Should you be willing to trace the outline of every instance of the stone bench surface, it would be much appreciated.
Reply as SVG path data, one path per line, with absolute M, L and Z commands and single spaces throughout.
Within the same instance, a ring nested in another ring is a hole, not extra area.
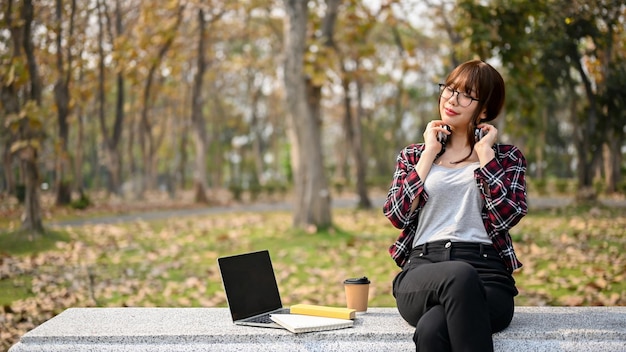
M 410 351 L 415 349 L 411 339 L 414 329 L 401 318 L 396 308 L 370 308 L 366 314 L 358 315 L 353 328 L 318 332 L 294 334 L 282 329 L 261 328 L 233 325 L 228 308 L 70 308 L 22 336 L 19 342 L 10 348 L 9 352 L 45 351 L 49 352 L 82 351 L 118 352 L 123 351 L 331 351 Z M 516 313 L 510 327 L 494 336 L 495 351 L 597 351 L 626 352 L 626 307 L 516 307 Z

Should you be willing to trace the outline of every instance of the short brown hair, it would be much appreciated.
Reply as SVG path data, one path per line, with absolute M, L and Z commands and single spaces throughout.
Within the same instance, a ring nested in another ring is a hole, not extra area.
M 473 115 L 467 131 L 468 139 L 471 147 L 470 152 L 466 157 L 456 162 L 457 163 L 467 160 L 471 155 L 475 146 L 474 130 L 479 123 L 493 121 L 501 112 L 505 99 L 505 86 L 504 81 L 499 72 L 490 65 L 483 61 L 479 60 L 472 60 L 461 64 L 454 69 L 448 76 L 445 81 L 446 85 L 456 89 L 462 88 L 467 93 L 473 92 L 477 97 L 477 107 Z M 481 111 L 485 111 L 486 115 L 485 119 L 480 120 Z
M 486 118 L 482 121 L 486 122 L 494 120 L 500 112 L 504 104 L 505 98 L 505 87 L 503 78 L 492 66 L 480 60 L 472 60 L 464 63 L 458 66 L 450 73 L 446 79 L 445 84 L 451 86 L 456 89 L 463 88 L 467 92 L 474 92 L 479 100 L 477 108 L 472 120 L 475 125 L 481 122 L 478 117 L 483 110 L 486 110 Z

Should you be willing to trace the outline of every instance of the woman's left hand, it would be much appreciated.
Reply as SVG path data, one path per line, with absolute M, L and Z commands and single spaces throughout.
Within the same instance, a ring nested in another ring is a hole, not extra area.
M 495 143 L 497 139 L 498 131 L 493 125 L 487 124 L 480 124 L 476 127 L 481 128 L 483 133 L 483 137 L 476 144 L 477 147 L 481 144 L 486 147 L 487 147 L 491 148 Z
M 478 155 L 481 167 L 488 163 L 492 159 L 496 156 L 492 148 L 495 143 L 497 139 L 498 131 L 493 125 L 487 124 L 479 124 L 477 127 L 482 129 L 483 133 L 483 137 L 475 144 L 475 149 Z

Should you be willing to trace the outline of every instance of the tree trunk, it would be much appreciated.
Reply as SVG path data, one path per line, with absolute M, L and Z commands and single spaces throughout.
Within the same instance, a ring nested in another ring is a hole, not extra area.
M 13 157 L 10 152 L 10 148 L 13 141 L 9 140 L 3 145 L 4 148 L 2 158 L 3 158 L 2 165 L 3 170 L 4 174 L 4 179 L 5 181 L 3 192 L 7 194 L 13 194 L 15 190 L 15 182 L 13 174 L 13 166 L 12 168 L 13 161 Z
M 109 161 L 108 165 L 110 170 L 111 180 L 110 189 L 116 194 L 120 193 L 122 170 L 122 162 L 119 148 L 122 132 L 122 128 L 125 118 L 124 106 L 125 102 L 125 81 L 123 73 L 119 72 L 116 79 L 117 85 L 117 93 L 115 115 L 115 119 L 113 129 L 112 136 L 106 145 L 109 156 Z
M 606 191 L 608 194 L 617 192 L 621 174 L 621 165 L 622 157 L 621 149 L 624 133 L 624 113 L 623 109 L 626 95 L 623 91 L 621 82 L 626 72 L 622 69 L 614 69 L 611 63 L 613 56 L 615 32 L 616 24 L 620 22 L 619 17 L 621 17 L 619 10 L 616 9 L 605 14 L 604 19 L 608 24 L 605 38 L 602 63 L 600 67 L 603 73 L 605 79 L 600 83 L 604 86 L 603 93 L 604 97 L 612 97 L 609 99 L 603 99 L 603 110 L 607 113 L 602 119 L 602 124 L 604 127 L 603 139 L 604 161 Z M 619 103 L 615 103 L 622 100 L 622 108 L 619 107 Z
M 148 69 L 148 73 L 145 81 L 143 93 L 143 104 L 140 123 L 139 138 L 143 162 L 143 185 L 153 189 L 156 180 L 155 159 L 156 149 L 157 142 L 153 133 L 153 124 L 150 120 L 149 112 L 152 106 L 152 92 L 155 75 L 163 60 L 173 43 L 175 38 L 175 34 L 179 27 L 182 21 L 185 7 L 185 4 L 179 4 L 177 14 L 176 21 L 172 28 L 170 28 L 164 43 L 159 49 L 156 57 Z M 142 197 L 146 187 L 141 187 L 139 196 Z
M 18 140 L 19 136 L 11 132 L 11 129 L 7 129 L 8 138 L 4 144 L 3 161 L 3 165 L 6 182 L 6 190 L 8 194 L 13 194 L 17 195 L 18 188 L 13 177 L 13 165 L 14 155 L 11 150 L 13 144 Z M 0 108 L 2 108 L 4 116 L 12 114 L 18 114 L 20 110 L 19 101 L 16 90 L 15 83 L 12 83 L 8 85 L 0 85 Z M 0 128 L 5 128 L 4 123 Z M 18 184 L 20 183 L 18 179 Z
M 197 71 L 194 78 L 194 82 L 192 90 L 192 108 L 191 117 L 193 128 L 193 136 L 195 144 L 194 197 L 195 202 L 200 203 L 208 203 L 209 199 L 206 194 L 207 190 L 207 175 L 206 154 L 208 142 L 208 137 L 206 129 L 206 124 L 202 109 L 204 104 L 204 100 L 202 95 L 203 89 L 204 75 L 206 68 L 205 52 L 206 32 L 206 22 L 204 12 L 201 8 L 198 11 L 199 36 L 198 43 Z
M 251 90 L 251 115 L 250 126 L 252 138 L 252 150 L 255 169 L 256 180 L 262 185 L 266 182 L 263 178 L 264 168 L 262 148 L 262 137 L 260 131 L 259 123 L 258 105 L 261 94 L 260 90 L 261 88 L 256 89 L 253 85 L 252 80 L 248 80 L 249 84 L 248 85 L 249 93 Z
M 344 111 L 344 130 L 349 152 L 352 154 L 352 158 L 354 162 L 356 183 L 356 192 L 359 198 L 358 207 L 365 209 L 371 208 L 371 203 L 368 196 L 366 185 L 366 170 L 361 137 L 361 116 L 363 113 L 361 98 L 361 88 L 359 83 L 355 82 L 357 85 L 357 105 L 356 114 L 353 114 L 352 107 L 352 100 L 350 97 L 350 85 L 351 81 L 347 71 L 343 67 Z
M 362 97 L 362 83 L 358 78 L 356 79 L 357 99 L 357 106 L 355 118 L 353 125 L 353 152 L 356 170 L 356 178 L 357 182 L 356 187 L 357 194 L 359 198 L 358 207 L 362 209 L 370 209 L 372 204 L 367 191 L 367 184 L 366 180 L 367 176 L 367 156 L 363 147 L 362 124 L 364 113 Z
M 604 151 L 606 193 L 613 193 L 618 192 L 621 179 L 622 152 L 621 150 L 624 138 L 624 131 L 623 127 L 624 122 L 614 118 L 612 124 L 607 129 Z M 609 108 L 608 116 L 619 116 L 621 112 L 617 109 Z
M 304 72 L 303 66 L 307 40 L 307 25 L 308 11 L 307 2 L 296 0 L 284 0 L 287 16 L 285 23 L 285 71 L 284 75 L 288 113 L 290 120 L 291 133 L 294 157 L 292 166 L 294 171 L 295 201 L 293 222 L 295 227 L 305 227 L 312 225 L 322 229 L 331 225 L 330 195 L 324 170 L 320 133 L 321 129 L 320 102 L 321 96 L 318 87 L 308 85 Z
M 39 184 L 40 182 L 37 164 L 37 150 L 32 147 L 27 147 L 20 152 L 20 158 L 22 162 L 25 173 L 24 177 L 26 190 L 24 204 L 24 214 L 22 222 L 22 229 L 25 230 L 36 233 L 44 233 L 44 229 L 42 221 L 42 214 L 40 202 Z
M 72 67 L 72 61 L 71 46 L 74 27 L 74 15 L 76 8 L 76 1 L 72 0 L 71 11 L 69 18 L 70 24 L 68 30 L 68 36 L 64 38 L 62 29 L 63 17 L 63 0 L 56 0 L 56 9 L 57 31 L 56 41 L 57 49 L 57 71 L 58 77 L 54 87 L 54 96 L 57 109 L 57 115 L 59 146 L 56 163 L 56 205 L 68 205 L 71 201 L 71 189 L 70 184 L 66 178 L 71 174 L 70 169 L 70 157 L 68 148 L 69 130 L 68 118 L 70 113 L 70 96 L 69 87 Z M 62 51 L 63 46 L 63 42 L 66 42 L 66 51 Z M 64 64 L 67 58 L 67 68 Z
M 41 104 L 41 96 L 43 88 L 41 80 L 38 71 L 38 64 L 35 55 L 35 50 L 32 38 L 31 26 L 34 19 L 34 7 L 31 0 L 25 0 L 22 7 L 23 31 L 21 38 L 28 65 L 30 84 L 30 99 L 36 102 L 39 107 Z
M 15 181 L 13 175 L 13 155 L 10 150 L 15 138 L 9 129 L 5 130 L 4 120 L 0 127 L 1 135 L 6 135 L 10 136 L 3 142 L 3 168 L 5 180 L 5 191 L 9 194 L 14 194 L 16 190 Z M 7 6 L 3 8 L 5 12 L 3 16 L 12 40 L 12 44 L 9 49 L 13 50 L 12 56 L 15 58 L 21 55 L 21 46 L 23 41 L 20 39 L 23 33 L 20 26 L 13 21 L 12 6 L 13 8 L 13 0 L 8 0 Z M 4 116 L 19 113 L 20 108 L 14 83 L 0 85 L 0 107 L 3 110 Z M 0 80 L 4 81 L 4 77 L 0 75 Z
M 36 149 L 32 148 L 32 152 L 27 155 L 27 159 L 22 161 L 24 167 L 25 173 L 24 177 L 26 189 L 25 208 L 22 224 L 22 228 L 26 229 L 39 233 L 44 233 L 42 218 L 41 203 L 39 190 L 38 163 L 38 154 Z M 34 46 L 32 42 L 32 35 L 30 30 L 34 15 L 34 7 L 31 0 L 25 0 L 23 4 L 23 8 L 22 12 L 24 24 L 24 34 L 23 38 L 24 51 L 30 66 L 29 71 L 31 98 L 38 106 L 41 104 L 41 95 L 42 87 L 41 80 L 39 76 L 34 51 Z M 41 139 L 40 134 L 34 133 Z
M 22 3 L 20 24 L 12 24 L 10 12 L 14 2 L 10 0 L 6 9 L 9 13 L 5 17 L 11 34 L 13 63 L 23 61 L 21 51 L 23 47 L 27 62 L 33 64 L 28 67 L 30 86 L 26 85 L 18 87 L 15 81 L 0 86 L 0 97 L 5 115 L 24 113 L 24 117 L 15 122 L 11 127 L 13 133 L 10 139 L 12 143 L 10 149 L 14 151 L 19 158 L 25 189 L 24 207 L 21 228 L 30 232 L 43 233 L 44 229 L 42 221 L 41 203 L 39 191 L 38 162 L 38 152 L 43 136 L 41 129 L 41 121 L 35 116 L 41 101 L 41 92 L 42 88 L 34 53 L 34 47 L 32 40 L 31 26 L 34 15 L 34 10 L 32 0 L 24 0 Z M 20 105 L 20 96 L 27 97 L 25 105 Z
M 552 110 L 549 111 L 549 107 L 544 107 L 541 111 L 541 117 L 542 127 L 537 135 L 537 141 L 535 146 L 536 164 L 537 166 L 535 175 L 536 179 L 540 180 L 544 179 L 544 153 L 546 146 L 546 135 L 548 119 L 548 115 L 552 113 Z
M 591 201 L 595 201 L 597 197 L 593 188 L 593 174 L 596 158 L 602 151 L 601 143 L 598 143 L 599 139 L 598 122 L 597 97 L 586 71 L 582 66 L 576 47 L 572 46 L 571 52 L 578 61 L 574 60 L 574 66 L 581 77 L 589 105 L 587 113 L 583 124 L 582 135 L 582 139 L 583 143 L 579 146 L 579 185 L 578 189 L 577 200 L 582 202 Z M 574 109 L 571 113 L 575 113 Z
M 361 119 L 364 114 L 362 103 L 362 86 L 357 76 L 352 74 L 346 69 L 346 65 L 342 54 L 334 42 L 333 38 L 334 26 L 337 17 L 340 0 L 327 1 L 327 13 L 324 19 L 324 24 L 322 28 L 322 33 L 326 46 L 333 48 L 340 58 L 340 63 L 343 77 L 342 82 L 344 93 L 344 130 L 346 138 L 347 150 L 352 156 L 354 163 L 356 183 L 356 192 L 359 198 L 358 207 L 366 209 L 372 207 L 367 193 L 366 182 L 366 171 L 363 147 L 362 146 L 362 132 Z M 350 93 L 350 86 L 352 82 L 356 84 L 357 101 L 356 112 L 353 112 L 352 101 Z M 358 67 L 359 57 L 353 59 L 357 66 L 353 72 L 358 72 Z
M 211 185 L 220 185 L 224 184 L 224 169 L 220 166 L 228 162 L 225 158 L 225 147 L 220 143 L 216 143 L 215 148 L 211 148 L 213 152 L 210 156 L 211 163 Z M 224 122 L 224 117 L 227 116 L 220 100 L 216 94 L 212 94 L 212 102 L 215 112 L 209 115 L 208 126 L 218 126 Z M 219 140 L 220 136 L 220 130 L 214 127 L 211 131 L 209 140 Z M 213 87 L 210 89 L 214 90 L 217 88 Z
M 84 188 L 83 185 L 84 181 L 82 169 L 84 156 L 84 136 L 85 136 L 82 107 L 79 107 L 76 112 L 77 120 L 77 125 L 78 129 L 77 134 L 76 148 L 73 171 L 74 175 L 74 184 L 73 186 L 79 193 L 82 196 L 84 192 Z
M 576 200 L 583 202 L 595 200 L 596 196 L 592 186 L 592 181 L 593 169 L 588 161 L 589 139 L 589 131 L 578 123 L 574 123 L 573 126 L 576 143 L 575 143 L 577 159 L 579 164 L 577 168 L 577 174 L 578 184 L 576 196 Z M 575 99 L 570 102 L 570 111 L 573 121 L 577 121 L 577 103 Z
M 119 195 L 121 191 L 121 173 L 122 167 L 119 147 L 125 115 L 124 111 L 125 95 L 125 80 L 122 70 L 118 71 L 116 79 L 117 88 L 116 92 L 115 115 L 113 126 L 113 131 L 110 133 L 106 123 L 105 114 L 106 99 L 105 96 L 105 81 L 106 77 L 105 62 L 106 57 L 104 51 L 104 29 L 103 16 L 107 18 L 107 31 L 112 42 L 117 35 L 117 37 L 121 36 L 123 31 L 122 16 L 122 11 L 120 5 L 120 0 L 115 0 L 115 30 L 116 36 L 113 34 L 112 25 L 108 12 L 107 1 L 97 1 L 98 17 L 98 28 L 99 26 L 98 39 L 99 72 L 98 83 L 98 113 L 100 128 L 106 151 L 105 163 L 110 177 L 107 186 L 108 191 Z M 118 65 L 122 64 L 118 61 Z

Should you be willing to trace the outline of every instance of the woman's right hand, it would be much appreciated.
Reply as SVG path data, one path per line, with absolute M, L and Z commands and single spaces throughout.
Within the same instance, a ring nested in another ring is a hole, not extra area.
M 428 123 L 423 134 L 424 140 L 424 149 L 419 157 L 419 159 L 414 166 L 415 170 L 423 183 L 425 181 L 438 154 L 442 151 L 443 147 L 442 143 L 438 142 L 437 135 L 440 131 L 449 137 L 451 133 L 444 126 L 446 125 L 440 120 L 433 120 Z M 420 197 L 416 197 L 412 202 L 410 210 L 411 213 L 416 210 L 420 200 Z
M 431 151 L 437 154 L 442 150 L 443 146 L 438 140 L 437 136 L 440 132 L 445 134 L 448 138 L 451 133 L 449 130 L 444 127 L 445 125 L 443 121 L 439 120 L 431 120 L 427 125 L 425 130 L 423 134 L 425 146 L 425 151 Z

